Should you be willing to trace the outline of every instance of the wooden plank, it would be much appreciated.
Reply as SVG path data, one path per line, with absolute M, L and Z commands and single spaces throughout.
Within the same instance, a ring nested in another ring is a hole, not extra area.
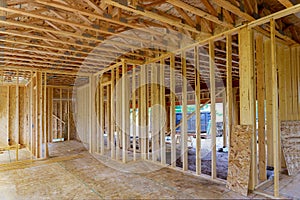
M 240 117 L 241 125 L 249 125 L 256 126 L 256 121 L 254 121 L 255 117 L 255 111 L 254 113 L 255 107 L 254 82 L 255 78 L 254 73 L 254 63 L 253 30 L 251 29 L 245 28 L 240 30 L 239 35 L 239 45 L 240 67 Z M 253 131 L 252 143 L 251 164 L 251 168 L 249 186 L 249 190 L 254 190 L 255 186 L 257 182 L 257 178 L 256 173 L 257 175 L 256 151 L 256 133 L 253 128 L 250 129 Z
M 290 0 L 278 0 L 279 2 L 287 8 L 294 6 L 293 5 Z
M 115 140 L 115 117 L 116 119 L 115 110 L 115 97 L 116 99 L 115 90 L 115 69 L 112 69 L 111 72 L 111 90 L 110 92 L 111 96 L 110 100 L 111 100 L 110 104 L 111 108 L 111 122 L 110 126 L 111 144 L 111 159 L 115 159 L 116 153 L 115 154 L 116 149 Z
M 44 154 L 43 158 L 47 158 L 49 157 L 48 142 L 48 134 L 49 134 L 47 130 L 47 72 L 45 72 L 44 75 L 44 85 L 43 102 L 43 127 L 44 137 L 43 135 L 44 142 L 43 140 L 44 146 Z
M 127 66 L 125 62 L 123 60 L 122 62 L 122 104 L 122 162 L 125 163 L 128 161 L 127 148 L 128 148 L 127 143 L 127 138 L 129 137 L 128 126 L 128 121 L 129 118 L 128 114 L 127 116 L 129 107 L 128 97 L 128 90 L 127 71 Z
M 223 105 L 222 109 L 223 107 L 222 111 L 223 117 L 223 134 L 222 132 L 223 140 L 223 148 L 226 147 L 227 147 L 227 129 L 226 125 L 227 127 L 226 118 L 227 115 L 226 110 L 226 91 L 224 91 L 223 96 L 222 105 L 223 103 L 222 107 Z
M 161 149 L 160 147 L 161 155 L 161 164 L 164 165 L 166 164 L 166 144 L 165 139 L 166 125 L 166 121 L 161 119 L 166 119 L 166 115 L 165 90 L 165 61 L 166 60 L 162 59 L 160 61 L 160 101 L 161 105 L 160 116 L 160 139 Z
M 145 66 L 141 66 L 140 79 L 141 90 L 140 93 L 140 105 L 139 107 L 141 111 L 140 119 L 141 121 L 141 130 L 140 135 L 141 139 L 140 146 L 141 154 L 141 158 L 144 160 L 146 160 L 146 153 L 147 149 L 146 144 L 146 136 L 148 131 L 147 130 L 146 123 L 147 125 L 147 113 L 146 106 L 147 108 L 146 101 L 146 86 L 145 88 L 146 80 L 146 70 Z
M 266 97 L 266 125 L 267 145 L 267 166 L 274 166 L 273 157 L 273 133 L 272 114 L 272 76 L 270 73 L 271 69 L 272 71 L 271 54 L 271 44 L 269 39 L 264 42 L 264 49 L 265 77 L 265 81 L 266 89 L 265 87 L 266 93 L 265 91 Z
M 201 103 L 201 91 L 200 66 L 199 52 L 199 48 L 197 45 L 194 49 L 194 53 L 195 71 L 195 84 L 196 82 L 195 90 L 196 112 L 196 174 L 199 175 L 201 174 L 201 113 L 200 109 Z
M 96 108 L 97 124 L 97 128 L 96 133 L 97 135 L 96 139 L 97 137 L 96 144 L 96 152 L 99 153 L 100 153 L 100 128 L 101 130 L 100 123 L 100 111 L 101 113 L 100 108 L 100 98 L 103 98 L 101 97 L 100 96 L 100 87 L 102 87 L 101 83 L 99 79 L 99 75 L 96 75 L 97 79 L 96 90 Z
M 274 195 L 275 197 L 279 197 L 279 178 L 280 158 L 279 160 L 280 153 L 278 144 L 280 143 L 278 142 L 279 136 L 279 127 L 278 122 L 279 124 L 278 101 L 278 82 L 277 73 L 276 52 L 276 46 L 275 25 L 275 20 L 271 18 L 270 22 L 271 28 L 271 51 L 272 71 L 272 85 L 275 87 L 272 87 L 272 110 L 273 116 L 272 114 L 273 130 L 273 145 L 274 151 L 273 149 L 274 171 Z
M 175 73 L 175 56 L 172 54 L 170 57 L 170 98 L 171 103 L 170 106 L 170 121 L 171 139 L 171 165 L 172 167 L 176 167 L 176 138 L 175 140 L 176 130 L 175 126 L 176 124 L 175 102 L 175 85 L 176 87 L 175 78 L 176 80 Z
M 292 88 L 291 81 L 292 83 L 291 72 L 291 66 L 292 68 L 291 61 L 291 46 L 290 48 L 289 46 L 285 52 L 286 62 L 285 61 L 286 71 L 286 78 L 287 76 L 286 83 L 286 99 L 293 99 L 292 92 Z M 292 120 L 292 113 L 293 107 L 292 109 L 292 104 L 293 103 L 289 102 L 286 109 L 287 111 L 287 120 Z
M 143 10 L 143 11 L 126 6 L 114 1 L 110 0 L 106 0 L 106 3 L 113 6 L 120 8 L 121 8 L 124 10 L 135 13 L 142 16 L 157 20 L 158 21 L 169 24 L 178 28 L 190 31 L 196 33 L 200 33 L 200 31 L 199 31 L 195 28 L 183 23 L 164 16 L 162 16 L 154 12 L 152 12 L 148 10 Z M 174 1 L 170 1 L 171 3 Z
M 292 91 L 292 116 L 294 120 L 296 120 L 298 116 L 298 109 L 299 111 L 298 102 L 298 88 L 297 71 L 297 62 L 295 58 L 296 58 L 297 54 L 297 49 L 295 48 L 291 48 L 291 73 L 292 89 L 291 87 Z
M 167 2 L 173 5 L 186 10 L 196 15 L 208 20 L 217 24 L 219 24 L 225 27 L 229 27 L 232 28 L 233 26 L 233 25 L 225 21 L 220 20 L 219 18 L 204 11 L 195 7 L 183 2 L 184 1 L 176 0 L 167 0 Z
M 228 171 L 227 182 L 226 187 L 245 196 L 249 195 L 248 194 L 248 188 L 250 171 L 251 155 L 251 145 L 253 134 L 252 125 L 237 125 L 233 127 L 230 144 L 230 150 L 228 166 Z
M 52 116 L 53 112 L 53 88 L 50 88 L 50 95 L 51 93 L 50 98 L 50 119 L 49 117 L 50 123 L 50 130 L 51 138 L 50 142 L 54 141 L 53 140 L 53 120 Z
M 96 119 L 96 107 L 95 103 L 96 85 L 96 77 L 92 75 L 89 78 L 89 90 L 88 88 L 89 96 L 89 115 L 88 117 L 90 121 L 89 122 L 89 149 L 90 153 L 95 153 L 96 151 L 96 141 L 97 137 L 96 130 L 97 126 Z M 102 151 L 101 153 L 103 153 Z
M 120 94 L 121 93 L 120 78 L 120 74 L 119 65 L 117 66 L 116 67 L 116 160 L 119 160 L 120 158 L 120 135 L 121 117 L 121 110 L 122 94 L 121 96 L 119 95 L 117 97 L 117 94 Z
M 106 93 L 107 94 L 106 101 L 106 118 L 107 124 L 106 128 L 107 140 L 107 149 L 110 150 L 111 150 L 111 121 L 112 123 L 111 118 L 111 84 L 109 84 L 105 87 L 107 88 Z
M 264 181 L 267 179 L 266 168 L 266 153 L 265 132 L 265 72 L 264 67 L 263 40 L 263 36 L 259 34 L 256 38 L 256 58 L 257 80 L 257 94 L 258 116 L 258 148 L 259 156 L 258 160 L 259 164 L 259 180 Z
M 187 124 L 187 69 L 186 56 L 186 52 L 184 51 L 183 50 L 181 54 L 182 74 L 182 117 L 181 136 L 181 148 L 183 172 L 188 170 L 188 153 L 187 138 L 188 140 L 187 133 L 188 129 Z
M 99 91 L 100 104 L 99 102 L 100 110 L 99 120 L 100 122 L 100 134 L 99 138 L 100 142 L 100 154 L 103 155 L 104 155 L 105 144 L 104 141 L 104 128 L 105 124 L 103 123 L 104 115 L 104 86 L 102 86 L 102 83 L 101 85 L 103 78 L 103 76 L 100 76 L 100 80 L 99 81 L 100 83 L 99 88 L 100 86 Z
M 29 126 L 30 142 L 30 150 L 32 155 L 31 158 L 33 158 L 33 128 L 34 118 L 33 113 L 34 115 L 33 109 L 34 105 L 32 104 L 34 103 L 33 96 L 33 83 L 34 85 L 33 78 L 33 73 L 31 70 L 30 75 L 31 79 L 29 93 Z M 51 118 L 52 120 L 52 117 Z
M 160 148 L 159 145 L 159 126 L 160 118 L 158 117 L 160 113 L 158 113 L 157 105 L 159 101 L 158 99 L 159 97 L 159 89 L 157 85 L 158 83 L 158 72 L 157 65 L 156 63 L 152 63 L 151 68 L 151 103 L 152 109 L 151 107 L 152 115 L 152 120 L 151 118 L 152 124 L 152 159 L 153 161 L 157 161 L 159 157 Z
M 133 141 L 133 160 L 136 161 L 137 147 L 136 137 L 137 137 L 136 129 L 138 124 L 136 118 L 137 107 L 136 102 L 137 95 L 136 94 L 136 66 L 133 66 L 132 73 L 132 123 L 133 131 L 132 129 Z
M 19 100 L 20 102 L 19 95 L 20 97 L 19 90 L 19 70 L 17 70 L 16 75 L 17 80 L 16 83 L 16 112 L 15 110 L 16 114 L 16 125 L 15 123 L 17 133 L 16 142 L 17 145 L 16 150 L 16 161 L 20 160 L 19 159 L 19 146 L 20 140 L 19 142 L 20 138 L 20 116 L 19 118 L 20 107 Z
M 59 96 L 60 94 L 59 99 L 60 97 L 59 104 L 59 118 L 62 119 L 63 119 L 63 112 L 62 97 L 62 90 L 60 87 L 59 92 L 60 90 Z M 61 121 L 59 123 L 60 130 L 59 134 L 59 138 L 62 138 L 63 136 L 63 125 Z
M 210 95 L 211 103 L 210 107 L 211 115 L 211 147 L 212 153 L 211 172 L 211 178 L 214 179 L 216 178 L 216 131 L 216 95 L 215 76 L 215 46 L 213 41 L 209 41 L 209 51 L 210 75 Z
M 68 132 L 67 133 L 67 139 L 69 142 L 70 138 L 70 118 L 71 120 L 70 115 L 71 115 L 70 110 L 70 91 L 68 88 L 67 95 L 67 120 L 68 118 L 67 128 Z
M 229 35 L 226 35 L 226 77 L 226 91 L 227 97 L 226 95 L 227 101 L 227 112 L 226 110 L 227 116 L 227 126 L 229 147 L 229 152 L 230 150 L 230 141 L 232 129 L 233 119 L 233 99 L 232 80 L 232 35 L 228 34 Z

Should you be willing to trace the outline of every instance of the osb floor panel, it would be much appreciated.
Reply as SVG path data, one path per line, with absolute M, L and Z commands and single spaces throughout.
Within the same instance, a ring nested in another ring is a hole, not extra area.
M 23 169 L 11 170 L 0 172 L 0 191 L 1 199 L 130 199 L 166 199 L 175 198 L 179 199 L 220 198 L 236 198 L 240 199 L 244 197 L 225 188 L 225 184 L 216 183 L 209 180 L 184 173 L 169 168 L 165 168 L 150 162 L 142 161 L 132 162 L 125 164 L 110 160 L 97 155 L 94 157 L 84 150 L 82 144 L 74 141 L 52 144 L 50 144 L 51 157 L 80 154 L 82 157 L 55 163 L 41 165 Z M 260 196 L 250 195 L 249 198 L 260 198 Z
M 291 199 L 300 199 L 300 189 L 299 191 L 300 185 L 300 173 L 298 173 L 298 174 L 292 177 L 285 174 L 280 174 L 280 180 L 279 189 L 280 195 L 281 197 L 285 197 Z M 271 194 L 273 194 L 274 190 L 274 186 L 272 181 L 264 185 L 258 189 L 259 191 Z
M 8 150 L 10 151 L 6 150 L 8 151 L 1 151 L 0 154 L 0 164 L 15 162 L 16 160 L 16 150 Z M 31 155 L 30 151 L 29 151 L 25 148 L 21 148 L 23 149 L 19 149 L 19 161 L 31 159 Z

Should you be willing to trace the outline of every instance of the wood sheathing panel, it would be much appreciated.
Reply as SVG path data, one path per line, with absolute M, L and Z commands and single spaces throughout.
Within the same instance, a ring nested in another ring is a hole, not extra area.
M 232 190 L 241 194 L 247 196 L 248 192 L 249 177 L 250 173 L 251 150 L 251 141 L 252 129 L 253 129 L 251 125 L 238 125 L 233 128 L 230 144 L 229 162 L 228 167 L 227 187 Z
M 7 122 L 8 109 L 7 104 L 7 86 L 0 86 L 0 147 L 4 147 L 8 145 L 7 136 L 8 138 L 7 125 L 8 125 Z
M 286 162 L 288 173 L 291 176 L 297 174 L 300 170 L 300 121 L 282 121 L 281 124 L 281 139 L 283 151 Z

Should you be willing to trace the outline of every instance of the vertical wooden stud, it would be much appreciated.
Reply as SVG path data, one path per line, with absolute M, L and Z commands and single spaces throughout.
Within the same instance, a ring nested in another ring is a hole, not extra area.
M 175 129 L 176 123 L 175 104 L 175 57 L 173 53 L 170 58 L 170 96 L 171 100 L 170 111 L 170 121 L 171 139 L 171 163 L 172 167 L 176 167 L 176 137 L 175 139 L 176 131 L 176 127 Z
M 215 89 L 216 91 L 215 80 L 215 50 L 214 41 L 210 40 L 209 43 L 209 55 L 210 75 L 210 86 L 211 106 L 210 105 L 211 112 L 211 144 L 212 154 L 211 171 L 211 175 L 212 179 L 215 179 L 216 177 L 216 94 Z
M 272 91 L 272 107 L 273 113 L 272 117 L 273 125 L 273 141 L 274 155 L 273 153 L 274 159 L 274 195 L 275 197 L 279 197 L 279 158 L 278 137 L 279 134 L 278 129 L 278 88 L 277 73 L 276 52 L 276 47 L 275 24 L 275 20 L 271 18 L 270 22 L 271 30 L 271 52 L 272 72 L 272 86 L 273 84 Z
M 200 65 L 199 58 L 199 48 L 197 45 L 194 49 L 194 53 L 195 71 L 195 80 L 196 86 L 195 91 L 196 113 L 196 174 L 199 175 L 201 174 L 201 113 L 200 109 L 201 105 L 201 87 L 200 72 L 200 68 L 199 63 Z
M 110 127 L 111 143 L 111 158 L 114 159 L 115 159 L 115 147 L 116 149 L 115 140 L 115 117 L 116 119 L 115 112 L 115 96 L 114 92 L 115 86 L 115 71 L 113 68 L 111 71 L 111 93 L 110 91 L 111 97 L 111 103 L 110 101 L 111 109 L 111 123 Z
M 133 160 L 136 161 L 136 129 L 136 123 L 137 125 L 136 118 L 136 86 L 136 66 L 133 66 L 132 73 L 132 125 L 133 141 L 132 140 L 133 146 Z
M 161 119 L 164 119 L 165 109 L 165 83 L 164 85 L 165 78 L 164 73 L 165 75 L 165 63 L 163 59 L 161 59 L 160 62 L 160 96 L 161 108 L 160 113 Z M 161 148 L 160 146 L 161 156 L 161 164 L 166 164 L 166 152 L 165 133 L 165 128 L 166 124 L 165 121 L 160 120 L 160 142 Z
M 181 146 L 182 150 L 183 166 L 183 171 L 187 171 L 188 169 L 188 156 L 187 137 L 187 84 L 186 59 L 186 52 L 184 51 L 183 50 L 181 54 L 182 70 L 182 117 L 181 136 L 182 142 Z
M 20 160 L 19 159 L 19 146 L 20 140 L 19 142 L 20 134 L 20 128 L 19 123 L 20 125 L 19 118 L 19 111 L 20 113 L 19 104 L 19 70 L 17 70 L 16 75 L 17 80 L 16 83 L 16 129 L 17 133 L 16 142 L 16 161 Z
M 249 125 L 256 126 L 255 116 L 254 109 L 255 111 L 254 79 L 255 79 L 254 74 L 254 49 L 253 30 L 247 27 L 241 29 L 239 33 L 239 45 L 240 67 L 240 117 L 241 125 Z M 256 133 L 257 132 L 253 131 L 252 142 L 251 166 L 250 173 L 249 189 L 253 191 L 256 184 L 257 175 L 256 150 L 257 143 L 256 142 Z
M 256 57 L 257 79 L 257 94 L 258 116 L 258 148 L 259 156 L 258 161 L 259 159 L 259 178 L 262 182 L 263 181 L 267 179 L 266 168 L 266 159 L 265 128 L 265 79 L 264 81 L 265 73 L 264 69 L 263 48 L 263 36 L 259 34 L 256 38 Z
M 227 76 L 226 83 L 227 83 L 226 90 L 227 97 L 226 95 L 227 101 L 227 112 L 226 110 L 227 116 L 227 120 L 228 128 L 227 127 L 228 134 L 227 132 L 228 137 L 228 141 L 229 143 L 228 147 L 230 150 L 230 141 L 232 129 L 233 121 L 233 99 L 232 80 L 232 36 L 228 34 L 227 36 L 226 34 L 226 78 Z

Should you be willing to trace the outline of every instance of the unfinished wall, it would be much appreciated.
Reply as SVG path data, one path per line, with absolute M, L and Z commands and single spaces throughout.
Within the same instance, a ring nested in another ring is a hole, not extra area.
M 0 86 L 0 146 L 2 146 L 3 147 L 8 145 L 8 108 L 8 104 L 7 93 L 9 89 L 8 86 Z
M 81 141 L 86 145 L 89 144 L 89 108 L 89 89 L 88 85 L 84 85 L 86 86 L 79 87 L 77 90 L 76 101 L 76 105 L 75 118 L 76 116 L 75 122 L 77 130 L 77 134 L 76 139 L 80 140 Z
M 0 103 L 0 132 L 1 130 L 0 137 L 0 146 L 14 145 L 18 143 L 17 141 L 19 140 L 19 144 L 26 145 L 24 139 L 25 130 L 26 126 L 24 122 L 25 118 L 24 95 L 25 90 L 23 86 L 19 88 L 19 113 L 17 113 L 17 104 L 16 86 L 0 86 L 0 96 L 1 94 Z M 11 141 L 8 143 L 8 139 Z M 19 127 L 17 126 L 19 123 Z

